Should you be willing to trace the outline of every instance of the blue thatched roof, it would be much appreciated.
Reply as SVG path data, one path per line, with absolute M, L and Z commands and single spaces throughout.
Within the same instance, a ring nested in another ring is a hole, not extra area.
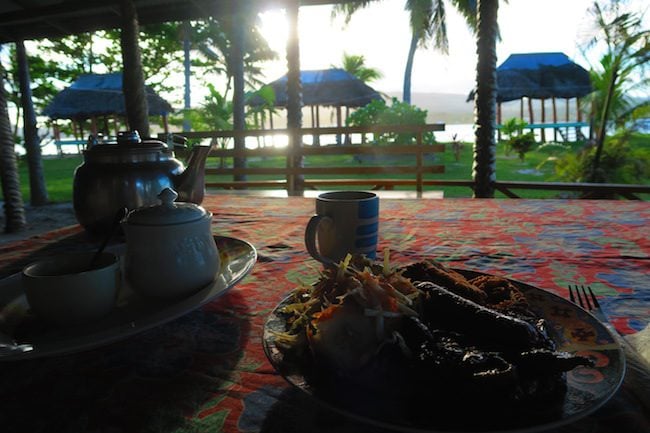
M 364 106 L 373 100 L 378 100 L 382 99 L 381 95 L 375 90 L 353 75 L 341 69 L 333 68 L 322 70 L 305 70 L 300 73 L 302 86 L 303 104 L 307 106 L 311 105 L 357 107 Z M 280 78 L 268 84 L 275 91 L 275 106 L 287 107 L 287 74 Z M 252 105 L 260 105 L 262 101 L 254 96 L 248 103 Z
M 497 102 L 505 102 L 526 97 L 538 99 L 555 97 L 564 98 L 583 97 L 592 91 L 589 72 L 574 62 L 562 52 L 548 52 L 546 53 L 533 53 L 511 54 L 497 69 L 497 82 L 498 86 L 497 97 Z
M 53 119 L 85 119 L 98 116 L 111 115 L 126 116 L 126 111 L 122 86 L 122 73 L 110 73 L 108 74 L 87 74 L 81 75 L 67 88 L 57 94 L 44 110 L 43 114 Z M 173 111 L 171 105 L 147 86 L 146 89 L 149 115 L 165 115 Z

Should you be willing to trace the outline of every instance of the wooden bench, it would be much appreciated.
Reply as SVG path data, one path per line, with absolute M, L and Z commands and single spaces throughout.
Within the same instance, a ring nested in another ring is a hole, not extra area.
M 55 140 L 54 143 L 57 149 L 57 154 L 62 157 L 63 153 L 63 147 L 68 146 L 75 146 L 77 150 L 77 154 L 80 154 L 87 144 L 87 140 L 67 139 L 69 140 Z

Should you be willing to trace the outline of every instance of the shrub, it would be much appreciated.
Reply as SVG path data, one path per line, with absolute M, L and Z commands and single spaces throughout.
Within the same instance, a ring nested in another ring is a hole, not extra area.
M 393 97 L 389 107 L 384 100 L 375 100 L 365 106 L 358 109 L 349 116 L 346 122 L 347 126 L 393 125 L 422 125 L 426 124 L 427 111 L 407 103 L 399 101 Z M 414 144 L 416 141 L 416 135 L 403 133 L 389 133 L 385 134 L 374 134 L 373 144 Z M 435 138 L 433 132 L 427 132 L 423 134 L 423 143 L 428 144 L 435 143 Z
M 525 160 L 525 155 L 528 151 L 532 150 L 535 144 L 535 137 L 532 131 L 525 133 L 522 131 L 529 125 L 523 119 L 515 118 L 508 119 L 502 126 L 501 132 L 508 137 L 506 141 L 505 152 L 507 156 L 511 150 L 514 150 L 518 155 L 522 162 Z
M 576 154 L 568 154 L 556 162 L 556 173 L 560 180 L 572 182 L 586 182 L 593 181 L 599 183 L 646 183 L 650 178 L 650 150 L 642 148 L 632 149 L 629 143 L 627 134 L 620 134 L 608 139 L 603 149 L 598 169 L 594 172 L 593 166 L 596 150 L 594 146 L 589 144 L 580 152 Z
M 521 161 L 525 161 L 525 154 L 533 148 L 535 144 L 535 139 L 533 131 L 514 136 L 508 139 L 509 147 L 515 151 L 518 155 Z

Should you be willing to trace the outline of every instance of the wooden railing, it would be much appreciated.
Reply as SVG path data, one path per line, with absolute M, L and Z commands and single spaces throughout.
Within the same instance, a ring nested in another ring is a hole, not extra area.
M 235 168 L 231 165 L 222 167 L 207 166 L 206 171 L 206 187 L 226 189 L 262 188 L 267 189 L 286 189 L 289 193 L 309 189 L 346 187 L 362 187 L 391 190 L 400 186 L 414 187 L 420 197 L 425 186 L 448 187 L 464 187 L 474 190 L 473 180 L 449 180 L 426 177 L 426 175 L 444 173 L 444 166 L 438 163 L 426 164 L 426 155 L 444 152 L 445 144 L 423 144 L 423 133 L 444 130 L 444 124 L 430 124 L 421 126 L 399 126 L 328 128 L 302 128 L 301 133 L 302 137 L 313 136 L 361 136 L 361 142 L 339 146 L 333 145 L 322 146 L 304 145 L 296 149 L 269 147 L 250 148 L 239 150 L 214 146 L 210 155 L 223 161 L 238 158 L 249 160 L 256 158 L 273 158 L 285 163 L 280 167 L 249 167 Z M 650 195 L 650 185 L 508 181 L 494 181 L 493 188 L 508 198 L 520 198 L 517 190 L 564 191 L 583 198 L 623 198 L 633 200 L 643 199 L 638 194 Z M 361 159 L 366 157 L 414 155 L 414 164 L 404 165 L 314 166 L 293 166 L 291 161 L 298 157 L 330 156 L 334 155 L 349 155 Z M 288 136 L 293 131 L 286 129 L 274 130 L 210 131 L 178 133 L 189 139 L 211 139 L 218 143 L 238 136 L 255 138 Z M 415 144 L 371 145 L 366 138 L 371 134 L 391 133 L 415 134 Z M 234 176 L 243 176 L 246 180 L 234 180 Z M 159 138 L 165 140 L 166 136 L 160 133 Z M 386 174 L 395 176 L 385 178 Z
M 294 148 L 261 147 L 241 149 L 213 147 L 210 156 L 225 160 L 243 159 L 249 161 L 256 158 L 275 158 L 284 162 L 282 166 L 274 167 L 236 167 L 232 164 L 220 167 L 206 166 L 206 187 L 230 189 L 259 188 L 282 188 L 288 191 L 300 191 L 306 189 L 320 189 L 324 187 L 357 186 L 372 189 L 393 189 L 397 186 L 413 186 L 420 194 L 429 181 L 425 175 L 444 173 L 444 165 L 427 160 L 428 155 L 444 152 L 444 144 L 424 144 L 425 133 L 444 130 L 445 124 L 407 125 L 360 127 L 302 128 L 300 132 L 304 142 L 306 137 L 318 137 L 321 143 L 326 136 L 339 137 L 347 145 L 329 145 L 325 146 L 305 145 Z M 290 136 L 293 131 L 286 129 L 270 130 L 220 131 L 188 132 L 181 134 L 189 139 L 209 139 L 219 143 L 239 137 L 275 138 Z M 297 159 L 332 156 L 348 155 L 361 162 L 356 166 L 316 166 L 293 164 Z M 372 144 L 369 135 L 392 134 L 412 137 L 410 141 L 415 143 L 399 143 L 388 145 Z M 391 164 L 390 157 L 401 157 L 412 154 L 412 163 Z M 210 178 L 219 175 L 219 180 Z M 374 164 L 371 159 L 377 160 Z
M 596 199 L 608 198 L 613 199 L 620 198 L 632 200 L 643 200 L 638 194 L 643 194 L 650 195 L 650 185 L 628 184 L 579 183 L 549 182 L 509 181 L 495 181 L 493 184 L 494 189 L 508 198 L 517 199 L 522 197 L 515 191 L 520 190 L 563 191 L 573 193 L 572 197 L 579 198 L 598 198 Z M 465 187 L 472 191 L 474 190 L 474 182 L 471 180 L 456 180 L 432 179 L 424 182 L 426 186 L 447 187 Z

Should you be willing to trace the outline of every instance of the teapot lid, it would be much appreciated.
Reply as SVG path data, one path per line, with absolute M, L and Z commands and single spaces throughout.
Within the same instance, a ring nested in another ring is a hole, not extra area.
M 181 224 L 192 222 L 204 218 L 208 213 L 204 208 L 195 204 L 186 202 L 175 202 L 178 195 L 172 188 L 164 188 L 158 196 L 162 204 L 145 207 L 131 211 L 127 218 L 127 224 L 140 225 L 157 226 Z

